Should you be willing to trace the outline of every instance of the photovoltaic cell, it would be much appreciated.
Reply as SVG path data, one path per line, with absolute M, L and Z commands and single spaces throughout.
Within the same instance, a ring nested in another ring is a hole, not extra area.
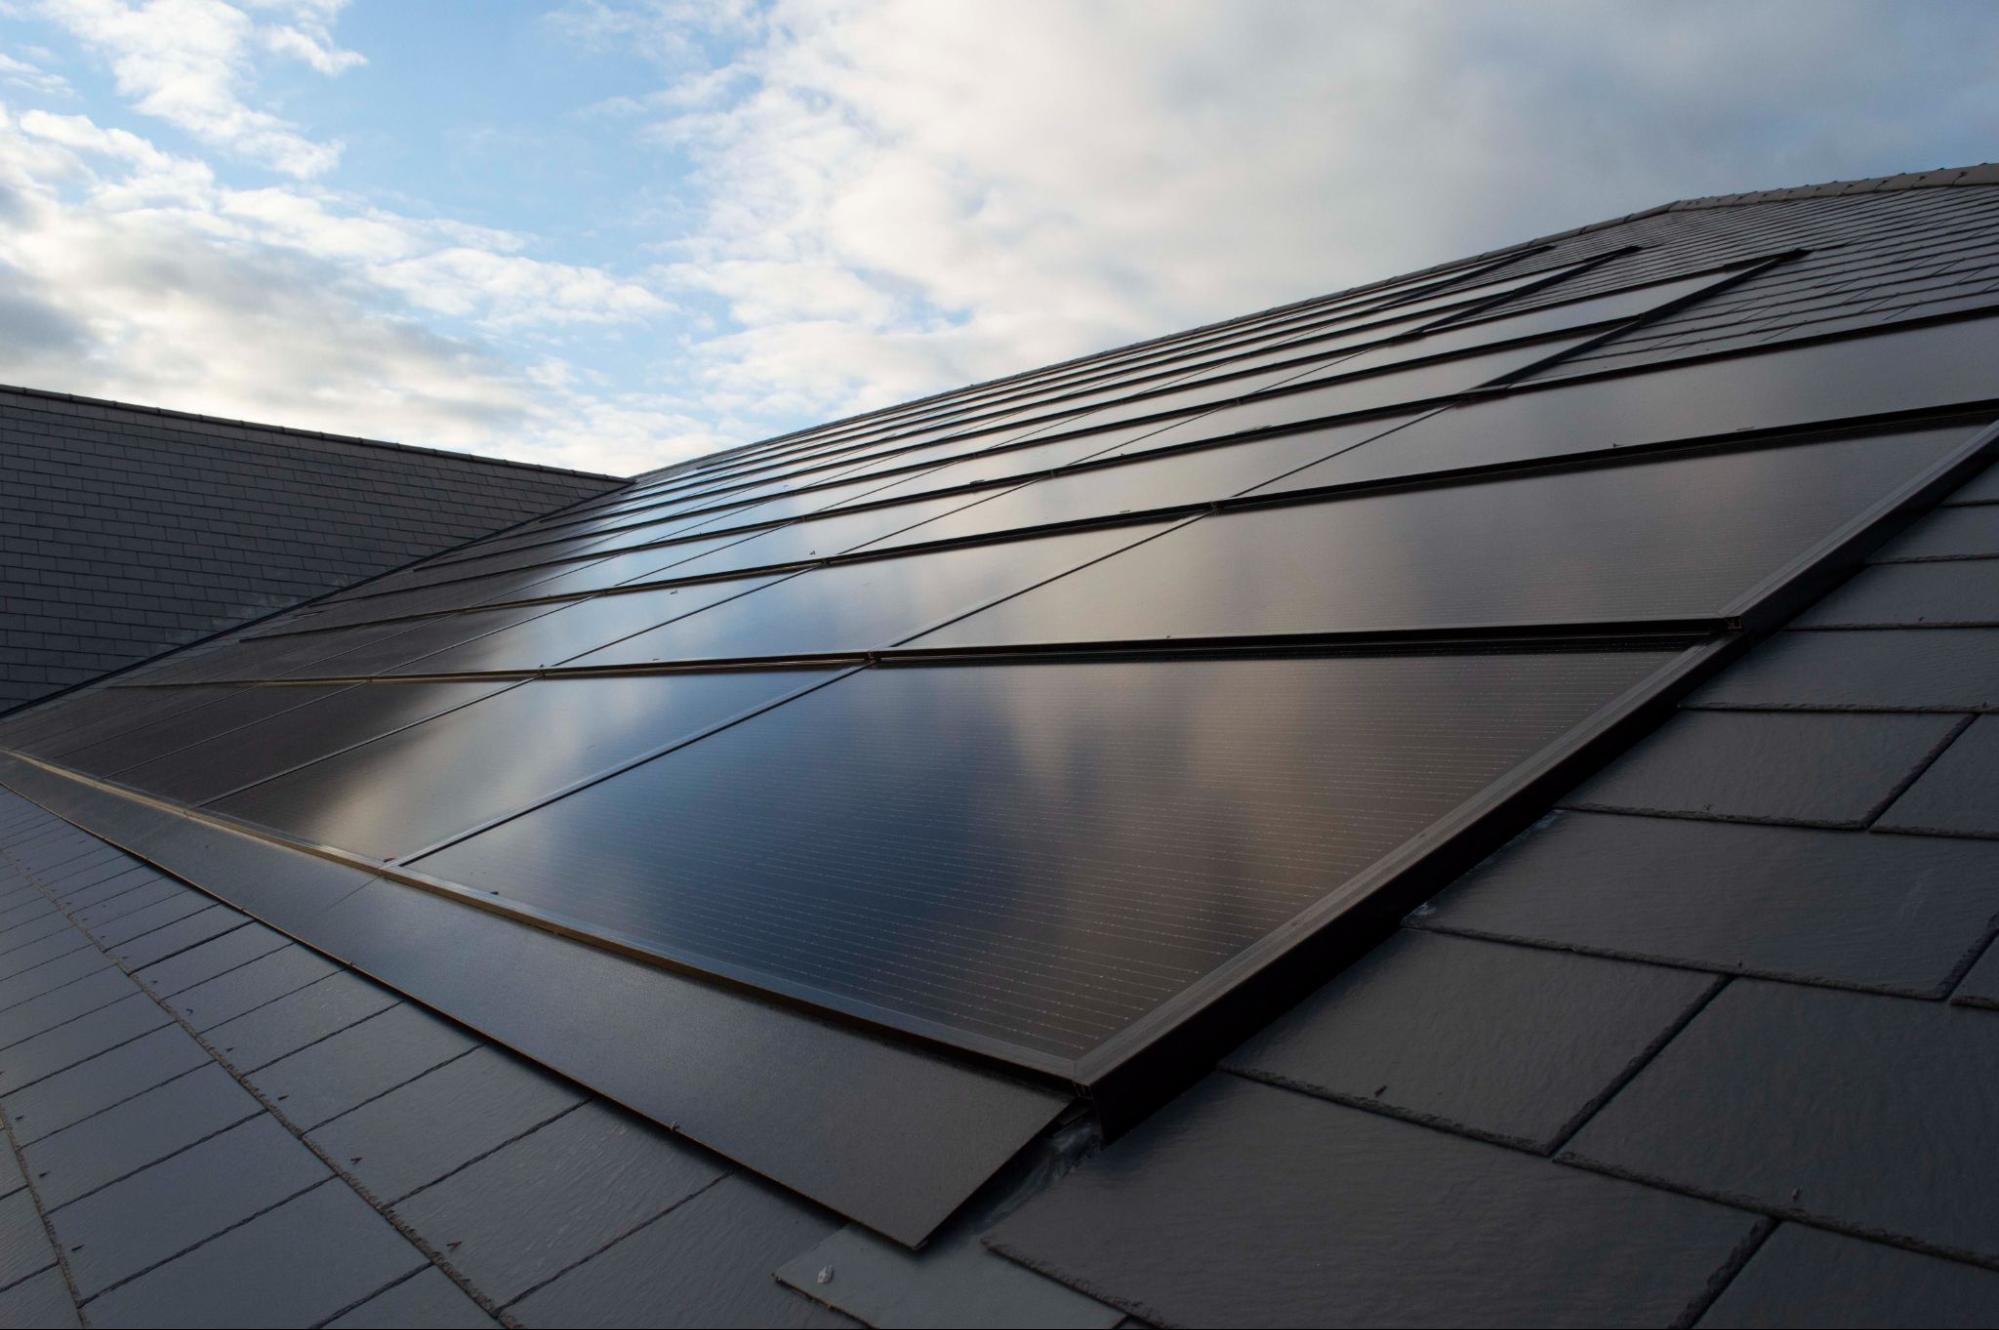
M 1042 588 L 916 639 L 910 646 L 939 647 L 1409 629 L 1712 615 L 1922 469 L 1954 441 L 1947 435 L 1916 443 L 1897 437 L 1702 454 L 1208 516 Z
M 211 731 L 211 737 L 114 773 L 118 781 L 191 805 L 459 707 L 509 687 L 507 680 L 482 682 L 355 685 L 331 690 L 307 686 L 252 688 L 248 692 L 297 694 L 305 704 L 283 714 L 233 729 Z M 476 785 L 487 777 L 462 778 Z
M 1475 435 L 1440 416 L 1431 416 L 1395 433 L 1378 438 L 1255 488 L 1254 495 L 1272 495 L 1337 485 L 1385 482 L 1471 467 L 1496 466 L 1526 461 L 1552 461 L 1573 453 L 1616 448 L 1619 443 L 1596 436 L 1569 434 L 1533 435 L 1507 434 Z M 1869 436 L 1868 444 L 1902 451 L 1914 467 L 1968 441 L 1976 428 L 1967 424 L 1916 430 L 1895 430 Z M 1464 408 L 1468 419 L 1484 409 L 1476 405 Z
M 64 765 L 100 776 L 110 776 L 216 734 L 285 714 L 338 691 L 338 687 L 245 687 L 194 711 L 176 711 L 153 723 L 127 730 L 96 743 L 74 750 L 67 750 L 60 756 Z
M 762 671 L 720 674 L 536 680 L 250 787 L 215 804 L 216 809 L 300 837 L 384 860 L 410 854 L 490 819 L 547 799 L 550 793 L 833 676 L 824 671 Z M 400 693 L 437 685 L 360 685 L 366 692 Z
M 1063 1059 L 1084 1054 L 1312 905 L 1663 664 L 1662 654 L 1603 652 L 868 669 L 419 860 L 415 867 L 702 966 L 925 1028 L 942 1027 Z
M 1069 471 L 1008 490 L 944 517 L 875 542 L 866 548 L 876 551 L 917 542 L 971 537 L 1042 525 L 1116 517 L 1120 514 L 1211 502 L 1233 496 L 1283 474 L 1394 428 L 1399 420 L 1374 418 L 1361 422 Z
M 562 605 L 503 630 L 470 638 L 440 651 L 408 659 L 383 673 L 410 675 L 532 670 L 549 667 L 755 590 L 780 579 L 767 577 L 736 579 L 642 591 L 601 595 Z
M 857 653 L 887 647 L 944 620 L 1058 576 L 1162 529 L 1155 524 L 1093 530 L 998 544 L 981 545 L 825 567 L 781 579 L 756 592 L 571 660 L 572 667 L 591 667 L 835 653 Z

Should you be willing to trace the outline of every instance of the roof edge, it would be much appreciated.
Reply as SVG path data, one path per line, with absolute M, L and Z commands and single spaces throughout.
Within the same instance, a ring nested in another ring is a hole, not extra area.
M 18 394 L 27 397 L 130 412 L 173 419 L 258 430 L 295 437 L 402 452 L 439 456 L 498 467 L 628 484 L 634 477 L 592 472 L 447 449 L 291 427 L 265 422 L 209 415 L 149 405 L 10 384 L 0 383 L 0 394 Z

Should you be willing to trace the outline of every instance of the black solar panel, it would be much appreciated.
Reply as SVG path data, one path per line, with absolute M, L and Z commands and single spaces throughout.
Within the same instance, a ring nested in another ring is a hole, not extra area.
M 150 791 L 194 803 L 222 794 L 209 773 L 221 773 L 231 790 L 268 775 L 277 776 L 219 801 L 218 810 L 277 828 L 295 836 L 386 860 L 411 854 L 493 818 L 534 805 L 560 789 L 834 676 L 824 671 L 762 671 L 720 674 L 534 681 L 283 775 L 296 762 L 281 765 L 191 749 L 173 766 L 162 763 L 125 774 L 124 779 Z M 394 706 L 401 695 L 439 687 L 491 691 L 491 685 L 370 684 L 353 691 Z M 541 736 L 530 752 L 522 736 Z
M 1226 513 L 1200 519 L 1100 563 L 927 635 L 911 645 L 936 648 L 1401 630 L 1716 616 L 1761 580 L 1962 442 L 1962 430 L 1792 447 L 1725 451 Z M 1356 449 L 1395 449 L 1399 432 Z
M 905 668 L 865 671 L 420 860 L 413 866 L 693 964 L 966 1042 L 992 1040 L 1019 1055 L 1072 1059 L 1086 1054 L 1313 904 L 1670 660 L 1668 653 L 1643 651 Z

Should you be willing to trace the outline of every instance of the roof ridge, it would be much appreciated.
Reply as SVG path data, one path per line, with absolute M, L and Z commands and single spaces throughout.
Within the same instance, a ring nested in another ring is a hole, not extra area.
M 600 473 L 453 450 L 226 417 L 10 384 L 0 384 L 0 394 L 9 394 L 155 416 L 263 431 L 304 439 L 311 439 L 394 451 L 445 457 L 484 465 L 598 480 L 629 482 L 633 477 Z

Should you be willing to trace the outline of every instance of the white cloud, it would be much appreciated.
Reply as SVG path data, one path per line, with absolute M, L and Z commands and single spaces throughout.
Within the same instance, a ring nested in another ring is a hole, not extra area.
M 15 116 L 0 107 L 0 380 L 225 415 L 507 455 L 582 469 L 627 473 L 727 442 L 664 395 L 623 393 L 568 369 L 558 356 L 522 365 L 477 330 L 509 330 L 511 343 L 539 328 L 633 322 L 667 308 L 657 294 L 596 269 L 528 258 L 522 238 L 477 227 L 410 219 L 322 191 L 226 188 L 206 166 L 83 116 L 30 111 Z M 420 316 L 441 310 L 462 316 L 474 332 L 449 335 Z
M 334 75 L 364 62 L 362 55 L 335 47 L 329 28 L 345 0 L 255 0 L 247 7 L 218 0 L 39 0 L 36 12 L 60 24 L 108 62 L 119 90 L 144 112 L 167 121 L 206 143 L 299 179 L 321 176 L 338 162 L 342 146 L 313 139 L 282 118 L 247 103 L 243 90 L 255 77 L 255 57 L 261 50 L 302 61 L 320 74 Z
M 75 94 L 67 79 L 34 63 L 0 50 L 0 82 L 34 94 L 61 99 L 71 99 Z
M 700 221 L 663 239 L 663 281 L 722 302 L 736 327 L 693 347 L 717 409 L 765 400 L 813 418 L 843 413 L 1355 283 L 1682 196 L 1937 164 L 1933 144 L 1968 122 L 1994 128 L 1989 44 L 1965 39 L 1950 19 L 1995 25 L 1973 8 L 1925 19 L 1897 6 L 1811 3 L 1610 7 L 1576 1 L 1535 5 L 1206 3 L 1178 0 L 935 4 L 932 0 L 781 0 L 706 28 L 683 5 L 592 0 L 564 11 L 572 32 L 650 52 L 663 70 L 657 93 L 598 104 L 656 146 L 694 161 Z M 726 67 L 703 67 L 704 42 L 741 45 Z

